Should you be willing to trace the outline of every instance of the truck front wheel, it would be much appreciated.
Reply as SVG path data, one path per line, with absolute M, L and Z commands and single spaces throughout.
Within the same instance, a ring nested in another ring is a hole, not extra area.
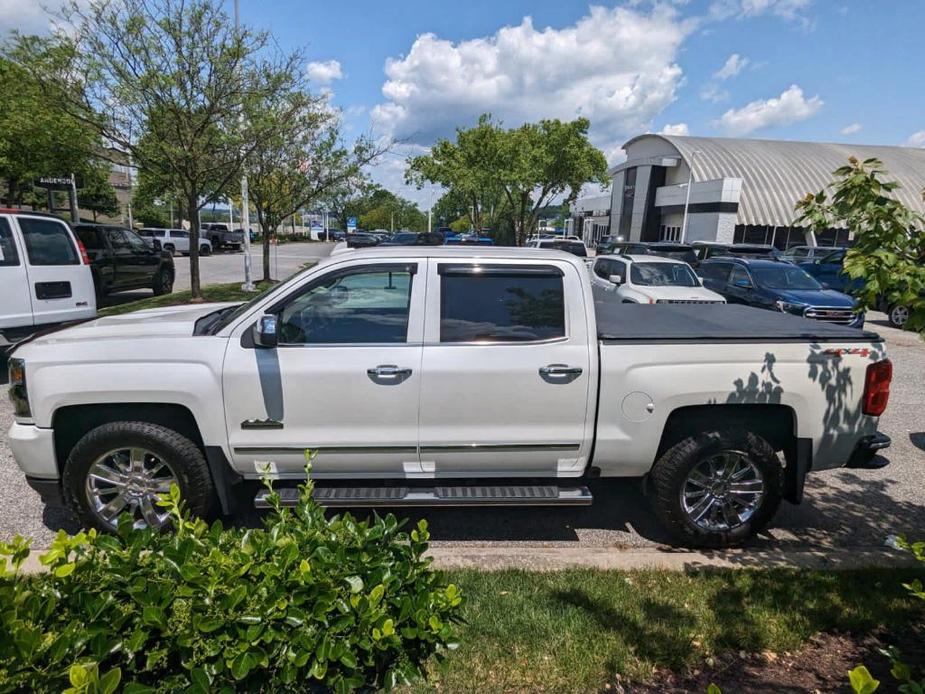
M 650 474 L 655 512 L 674 539 L 686 546 L 718 548 L 740 544 L 755 534 L 771 520 L 781 503 L 783 470 L 773 448 L 762 438 L 744 429 L 735 428 L 705 432 L 687 437 L 667 450 L 655 464 Z
M 123 421 L 105 424 L 93 429 L 79 440 L 70 453 L 64 469 L 63 488 L 69 506 L 74 509 L 83 525 L 110 532 L 116 530 L 120 515 L 128 514 L 136 528 L 148 527 L 161 528 L 171 523 L 167 510 L 157 505 L 160 495 L 169 491 L 171 484 L 177 483 L 186 506 L 195 516 L 208 516 L 212 510 L 215 491 L 206 461 L 199 447 L 188 438 L 169 428 L 145 422 Z

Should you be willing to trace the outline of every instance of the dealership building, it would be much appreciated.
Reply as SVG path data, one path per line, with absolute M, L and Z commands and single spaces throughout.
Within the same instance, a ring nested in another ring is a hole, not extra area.
M 603 235 L 619 236 L 628 241 L 681 240 L 685 206 L 689 214 L 685 241 L 741 242 L 771 244 L 782 249 L 795 245 L 837 245 L 850 240 L 847 229 L 833 228 L 815 234 L 794 224 L 794 204 L 806 195 L 828 188 L 834 178 L 832 172 L 853 156 L 859 159 L 876 158 L 882 161 L 890 177 L 902 186 L 893 194 L 908 207 L 925 214 L 922 192 L 925 187 L 925 149 L 919 148 L 643 134 L 624 143 L 627 160 L 609 170 L 613 187 L 608 195 L 579 199 L 572 207 L 572 230 L 581 230 L 587 245 L 593 245 Z M 692 181 L 688 199 L 688 180 Z

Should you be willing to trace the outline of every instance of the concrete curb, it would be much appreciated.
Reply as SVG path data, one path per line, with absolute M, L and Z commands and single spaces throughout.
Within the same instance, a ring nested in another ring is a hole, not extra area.
M 888 548 L 868 547 L 829 549 L 814 548 L 798 550 L 748 550 L 692 551 L 664 549 L 574 548 L 437 547 L 429 549 L 429 555 L 434 558 L 435 567 L 443 569 L 476 569 L 486 571 L 509 569 L 521 569 L 535 571 L 554 571 L 575 568 L 587 568 L 607 570 L 657 569 L 679 571 L 702 569 L 751 569 L 782 568 L 844 570 L 876 567 L 897 568 L 917 565 L 915 559 L 908 553 Z
M 744 550 L 694 551 L 663 549 L 564 547 L 456 547 L 440 546 L 429 548 L 428 555 L 434 559 L 434 567 L 440 569 L 472 569 L 486 571 L 517 569 L 532 571 L 558 571 L 576 568 L 616 570 L 656 569 L 678 571 L 705 569 L 761 569 L 776 568 L 842 570 L 870 568 L 900 568 L 918 565 L 910 553 L 883 547 L 827 548 L 809 548 L 793 550 Z M 22 566 L 22 573 L 38 573 L 46 570 L 38 559 L 46 550 L 33 550 Z

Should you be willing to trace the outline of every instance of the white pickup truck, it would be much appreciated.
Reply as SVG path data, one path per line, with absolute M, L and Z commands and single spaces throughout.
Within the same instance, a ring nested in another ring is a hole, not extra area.
M 333 506 L 583 505 L 592 502 L 589 479 L 642 476 L 656 512 L 680 544 L 724 547 L 748 538 L 772 518 L 782 499 L 799 503 L 807 472 L 867 462 L 890 441 L 876 429 L 889 395 L 891 368 L 880 339 L 871 333 L 740 306 L 594 304 L 589 272 L 580 258 L 558 251 L 496 248 L 389 247 L 341 252 L 242 305 L 199 305 L 150 310 L 86 322 L 20 345 L 9 362 L 15 420 L 9 433 L 10 447 L 32 486 L 49 502 L 63 498 L 87 525 L 111 529 L 122 512 L 132 513 L 138 526 L 165 523 L 155 497 L 176 480 L 194 513 L 233 513 L 267 503 L 257 482 L 265 470 L 280 482 L 284 503 L 295 503 L 292 486 L 305 476 L 305 449 L 318 451 L 312 469 L 318 501 Z

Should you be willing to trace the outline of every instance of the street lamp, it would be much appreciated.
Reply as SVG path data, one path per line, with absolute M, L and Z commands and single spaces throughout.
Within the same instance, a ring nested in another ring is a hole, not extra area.
M 247 292 L 254 291 L 255 288 L 252 280 L 250 246 L 249 209 L 249 199 L 248 182 L 246 172 L 242 167 L 241 188 L 241 198 L 242 198 L 240 219 L 242 227 L 243 244 L 244 254 L 244 265 L 245 281 L 242 289 Z M 235 31 L 239 36 L 239 0 L 234 0 Z
M 694 162 L 696 155 L 703 153 L 699 150 L 695 150 L 691 152 L 689 164 L 689 174 L 684 209 L 680 242 L 684 243 L 687 235 L 688 219 L 688 212 L 691 194 L 691 190 L 693 181 L 693 172 Z

